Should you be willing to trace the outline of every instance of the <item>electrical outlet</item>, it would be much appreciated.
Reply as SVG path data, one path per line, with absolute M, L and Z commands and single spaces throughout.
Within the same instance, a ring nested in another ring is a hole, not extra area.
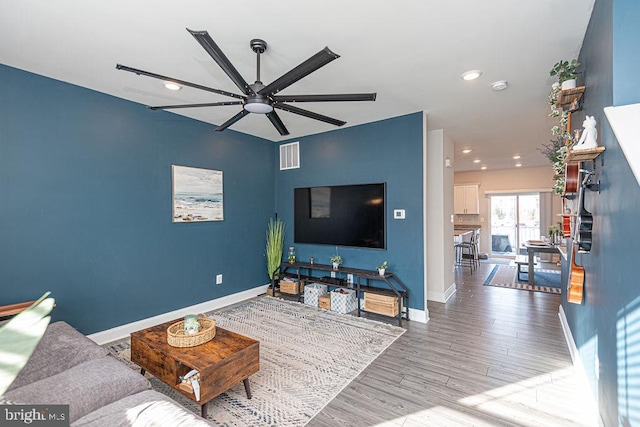
M 219 285 L 223 283 L 223 276 L 222 274 L 218 274 L 217 276 L 216 274 L 216 284 Z
M 336 277 L 335 271 L 331 271 L 331 277 L 334 278 Z
M 351 284 L 353 283 L 353 274 L 347 274 L 347 282 Z

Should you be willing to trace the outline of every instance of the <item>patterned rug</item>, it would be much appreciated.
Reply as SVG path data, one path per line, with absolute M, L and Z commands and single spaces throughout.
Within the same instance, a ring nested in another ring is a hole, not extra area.
M 266 296 L 236 305 L 207 313 L 219 326 L 250 337 L 260 341 L 260 371 L 249 378 L 253 398 L 248 401 L 242 382 L 211 401 L 208 408 L 208 419 L 222 426 L 304 426 L 385 349 L 406 331 L 402 328 L 384 323 L 314 308 L 297 303 Z M 199 415 L 200 407 L 157 379 L 147 374 L 155 390 L 162 392 Z M 130 361 L 129 339 L 104 346 L 134 370 L 140 369 Z
M 555 294 L 561 294 L 561 276 L 559 270 L 539 269 L 535 269 L 535 279 L 536 285 L 530 285 L 525 281 L 528 275 L 524 266 L 521 275 L 522 281 L 517 281 L 516 274 L 518 269 L 514 266 L 504 265 L 496 265 L 488 276 L 483 285 L 541 292 Z

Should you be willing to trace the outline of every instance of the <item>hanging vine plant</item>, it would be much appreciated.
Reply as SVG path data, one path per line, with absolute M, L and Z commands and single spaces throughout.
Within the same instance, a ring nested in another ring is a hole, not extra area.
M 560 195 L 564 195 L 565 179 L 564 175 L 565 171 L 565 160 L 571 146 L 572 146 L 573 142 L 569 145 L 566 144 L 566 140 L 564 136 L 557 136 L 555 140 L 550 140 L 550 144 L 543 144 L 543 148 L 539 149 L 539 150 L 549 161 L 552 165 L 554 172 L 554 184 L 553 189 L 556 194 Z

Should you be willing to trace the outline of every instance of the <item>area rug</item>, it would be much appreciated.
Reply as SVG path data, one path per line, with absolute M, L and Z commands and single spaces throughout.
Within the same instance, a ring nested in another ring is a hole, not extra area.
M 535 285 L 530 285 L 525 281 L 528 275 L 526 271 L 521 272 L 522 281 L 518 281 L 516 276 L 517 270 L 516 266 L 503 265 L 496 265 L 488 276 L 483 285 L 540 292 L 555 294 L 561 294 L 561 278 L 560 271 L 545 269 L 535 269 Z
M 260 341 L 260 371 L 249 378 L 253 398 L 248 400 L 242 382 L 211 401 L 208 407 L 208 419 L 222 426 L 304 426 L 345 387 L 394 341 L 406 331 L 402 328 L 384 323 L 319 309 L 271 297 L 265 296 L 233 306 L 207 313 L 219 326 L 250 337 Z M 200 407 L 157 379 L 147 374 L 155 390 L 162 392 L 199 415 Z M 129 339 L 105 346 L 117 357 L 133 369 L 140 369 L 130 361 Z

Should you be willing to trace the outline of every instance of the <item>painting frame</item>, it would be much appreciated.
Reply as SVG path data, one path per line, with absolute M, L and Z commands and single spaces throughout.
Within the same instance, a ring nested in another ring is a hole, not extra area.
M 218 170 L 171 164 L 172 184 L 172 223 L 213 222 L 224 221 L 224 199 L 223 170 Z

